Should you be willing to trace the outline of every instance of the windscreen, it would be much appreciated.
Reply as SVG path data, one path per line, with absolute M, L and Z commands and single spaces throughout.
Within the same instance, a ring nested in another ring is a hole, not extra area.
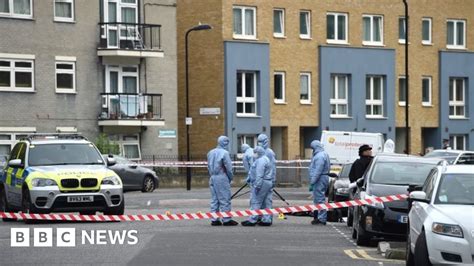
M 103 164 L 104 160 L 94 147 L 93 145 L 89 144 L 44 144 L 40 145 L 31 145 L 29 155 L 29 166 L 65 165 L 82 164 Z
M 423 185 L 430 171 L 437 165 L 434 163 L 406 162 L 378 162 L 375 166 L 374 170 L 371 176 L 371 183 L 390 185 Z
M 435 199 L 435 204 L 445 204 L 468 205 L 474 205 L 474 174 L 446 174 L 441 177 L 437 195 Z

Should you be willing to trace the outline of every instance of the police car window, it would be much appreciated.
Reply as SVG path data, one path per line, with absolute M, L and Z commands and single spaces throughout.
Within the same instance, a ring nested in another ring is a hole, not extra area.
M 470 165 L 474 165 L 474 153 L 469 153 L 461 155 L 459 159 L 456 164 Z
M 27 148 L 26 144 L 22 143 L 20 147 L 19 153 L 17 157 L 19 159 L 21 159 L 22 163 L 25 163 L 26 148 Z
M 88 164 L 103 164 L 103 158 L 95 149 L 92 145 L 86 144 L 45 144 L 41 145 L 35 145 L 33 149 L 30 146 L 29 161 L 29 165 L 32 166 L 59 165 Z
M 22 143 L 17 143 L 19 144 L 16 144 L 10 154 L 9 159 L 10 160 L 17 159 L 17 156 L 18 154 Z

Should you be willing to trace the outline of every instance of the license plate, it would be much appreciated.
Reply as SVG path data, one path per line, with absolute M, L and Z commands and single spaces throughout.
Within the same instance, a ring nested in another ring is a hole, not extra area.
M 67 198 L 67 202 L 69 203 L 86 202 L 92 202 L 94 201 L 94 197 L 92 196 L 68 196 Z
M 398 221 L 399 223 L 403 223 L 404 224 L 408 223 L 408 216 L 399 216 Z

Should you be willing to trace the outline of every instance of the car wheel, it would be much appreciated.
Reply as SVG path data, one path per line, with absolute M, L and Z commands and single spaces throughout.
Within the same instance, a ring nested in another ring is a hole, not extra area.
M 34 205 L 31 201 L 29 189 L 28 188 L 24 188 L 22 192 L 22 212 L 26 214 L 30 214 L 39 213 L 39 211 Z M 26 219 L 25 222 L 26 223 L 28 224 L 38 222 L 35 220 Z
M 120 205 L 116 207 L 111 207 L 104 211 L 104 215 L 123 215 L 124 213 L 124 199 L 122 199 L 122 201 Z
M 410 227 L 408 223 L 408 232 L 406 248 L 406 265 L 409 266 L 415 266 L 414 257 L 413 253 L 411 250 L 411 242 Z
M 355 228 L 357 228 L 355 237 L 356 241 L 356 244 L 360 246 L 368 246 L 370 241 L 370 238 L 365 231 L 364 227 L 363 229 L 360 223 L 361 217 L 356 218 L 358 219 L 357 226 L 353 225 L 355 231 Z
M 426 240 L 426 236 L 424 231 L 422 231 L 416 242 L 415 248 L 414 259 L 414 264 L 418 266 L 430 266 L 432 265 L 429 259 L 429 257 L 427 245 Z
M 0 188 L 0 212 L 11 212 L 11 209 L 9 208 L 6 196 L 5 190 L 2 188 Z M 6 218 L 2 218 L 3 221 L 14 221 L 17 219 Z
M 148 175 L 144 177 L 143 183 L 142 192 L 153 192 L 155 188 L 155 183 L 153 177 L 149 175 Z
M 353 219 L 352 210 L 351 212 L 350 208 L 348 208 L 347 216 L 347 220 L 346 223 L 348 227 L 351 227 L 353 224 Z

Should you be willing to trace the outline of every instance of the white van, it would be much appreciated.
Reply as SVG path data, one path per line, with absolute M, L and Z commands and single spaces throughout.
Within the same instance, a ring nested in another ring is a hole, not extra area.
M 325 151 L 330 155 L 331 164 L 343 164 L 352 163 L 359 158 L 358 151 L 359 147 L 366 144 L 372 147 L 372 151 L 374 156 L 379 152 L 382 152 L 384 144 L 384 138 L 383 134 L 379 133 L 350 132 L 337 131 L 322 131 L 321 142 L 324 146 Z

